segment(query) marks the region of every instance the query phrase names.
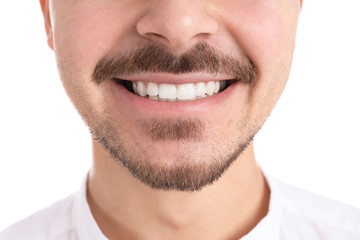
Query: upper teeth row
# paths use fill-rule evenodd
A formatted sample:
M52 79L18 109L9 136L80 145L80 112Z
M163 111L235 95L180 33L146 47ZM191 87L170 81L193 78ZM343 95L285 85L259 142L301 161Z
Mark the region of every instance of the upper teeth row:
M216 94L222 90L226 87L226 80L221 81L215 81L203 82L180 84L179 85L164 83L158 84L151 82L145 83L141 81L135 82L133 83L133 87L135 94L144 97L148 97L152 99L159 100L175 101L178 100L192 100L209 96Z

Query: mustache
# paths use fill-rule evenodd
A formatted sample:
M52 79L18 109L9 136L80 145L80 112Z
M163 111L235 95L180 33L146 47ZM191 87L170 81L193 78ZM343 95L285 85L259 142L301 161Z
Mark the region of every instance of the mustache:
M132 75L149 72L154 73L167 73L176 74L195 73L199 72L208 73L214 75L221 74L230 75L235 79L249 84L253 83L257 80L258 76L256 68L250 58L246 56L239 58L226 55L218 51L206 43L201 42L196 45L181 55L175 56L162 47L155 45L151 45L131 51L115 57L104 56L97 64L93 73L93 80L99 85L106 80L123 75Z

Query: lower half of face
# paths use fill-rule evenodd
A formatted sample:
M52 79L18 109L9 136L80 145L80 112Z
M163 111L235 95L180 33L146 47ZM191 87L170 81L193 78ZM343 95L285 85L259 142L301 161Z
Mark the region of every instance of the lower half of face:
M89 127L93 137L106 149L115 160L128 170L136 178L155 189L189 191L199 190L217 180L243 152L251 142L262 125L273 107L273 103L267 102L258 103L258 99L252 99L252 85L239 82L233 82L218 94L196 100L170 102L155 100L139 96L126 88L123 84L113 80L108 80L100 87L101 91L96 94L85 93L82 85L72 85L68 92L80 114Z
M218 179L247 147L274 107L286 83L291 63L297 15L289 17L284 6L276 0L270 0L268 4L260 4L261 1L254 1L253 5L239 1L235 12L233 4L229 4L228 16L222 15L224 11L214 11L213 16L219 24L217 32L211 33L209 38L200 39L180 54L172 54L174 48L156 39L149 38L145 41L124 26L136 26L137 21L113 25L116 12L110 2L101 9L108 9L101 19L107 28L98 23L96 16L83 13L97 7L88 5L83 9L79 3L72 19L83 15L82 23L66 26L70 22L54 17L60 26L54 28L55 46L60 74L66 90L78 111L90 129L93 136L111 155L118 162L134 176L144 183L156 189L190 191L199 190ZM117 41L123 41L128 48L118 46ZM290 7L296 13L295 1L288 1L293 3ZM275 30L264 29L267 16L269 20L267 27ZM138 44L128 44L133 37ZM143 9L139 15L144 16L147 8ZM249 14L250 9L256 9L253 15ZM137 19L134 12L129 19ZM90 32L88 24L93 26ZM62 26L61 21L68 23ZM71 15L73 11L66 11Z

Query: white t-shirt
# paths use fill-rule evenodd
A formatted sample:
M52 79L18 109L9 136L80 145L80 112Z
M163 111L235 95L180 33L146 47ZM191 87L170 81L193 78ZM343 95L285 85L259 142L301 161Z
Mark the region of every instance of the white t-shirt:
M313 194L308 192L280 182L272 177L267 177L271 192L269 211L266 217L248 234L240 240L360 240L360 210ZM0 240L106 240L107 238L102 234L93 217L86 199L86 185L85 180L80 191L29 217L13 225L0 234Z

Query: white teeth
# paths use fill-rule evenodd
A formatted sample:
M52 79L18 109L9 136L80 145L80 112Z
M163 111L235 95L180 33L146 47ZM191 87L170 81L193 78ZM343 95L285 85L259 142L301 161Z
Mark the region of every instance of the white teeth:
M216 81L214 85L214 94L218 93L220 89L220 82L218 81Z
M159 90L157 84L152 82L149 82L147 86L147 87L146 91L148 95L152 97L153 95L154 97L157 96L159 94Z
M149 96L149 99L155 100L159 100L158 96Z
M145 97L147 94L147 92L145 84L141 81L140 80L137 84L137 90L140 96Z
M134 82L133 85L133 89L135 94L139 95L137 90L137 86Z
M188 100L195 99L195 85L193 83L189 83L187 84L182 84L177 87L177 99L182 100Z
M133 85L133 89L135 94L143 97L147 97L154 100L167 101L173 102L179 100L193 100L202 98L213 95L218 93L226 87L226 81L225 80L221 81L211 81L206 83L204 82L180 84L179 85L163 83L159 85L153 82L148 82L147 85L142 81L134 82Z
M176 85L172 84L160 84L159 91L159 97L160 99L175 100L177 97L177 90Z
M205 97L206 91L206 87L204 82L199 82L195 84L195 95L198 97Z
M206 91L207 95L211 96L212 95L214 94L214 85L215 85L213 81L211 81L207 83L206 86Z

